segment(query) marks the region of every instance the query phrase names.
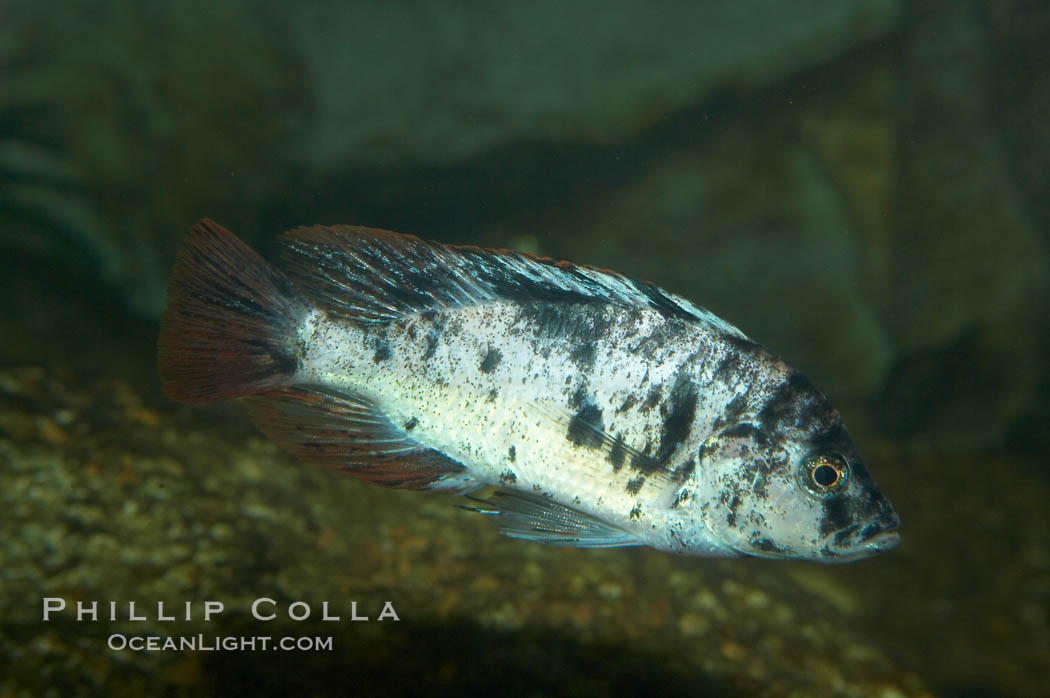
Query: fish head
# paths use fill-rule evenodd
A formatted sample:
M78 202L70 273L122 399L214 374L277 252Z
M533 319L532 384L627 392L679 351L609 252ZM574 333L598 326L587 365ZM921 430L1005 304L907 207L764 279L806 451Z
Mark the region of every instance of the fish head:
M794 403L777 408L758 411L751 417L740 418L708 438L700 449L697 473L702 480L698 489L708 494L702 504L704 524L710 536L737 554L783 559L807 559L833 563L866 558L898 545L900 518L872 478L838 415L807 381L797 389Z

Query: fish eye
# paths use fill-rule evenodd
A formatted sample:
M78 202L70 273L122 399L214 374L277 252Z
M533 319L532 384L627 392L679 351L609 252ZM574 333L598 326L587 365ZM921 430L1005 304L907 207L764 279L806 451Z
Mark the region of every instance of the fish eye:
M840 455L836 453L819 453L811 455L805 459L799 472L799 478L804 488L812 494L821 497L826 497L840 490L848 479L849 469L846 460Z

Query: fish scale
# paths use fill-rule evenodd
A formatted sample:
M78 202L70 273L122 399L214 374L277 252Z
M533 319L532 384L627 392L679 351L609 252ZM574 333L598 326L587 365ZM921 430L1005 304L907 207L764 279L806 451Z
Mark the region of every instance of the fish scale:
M500 489L466 507L496 517L506 535L551 544L597 547L641 545L683 554L811 559L831 563L865 557L897 545L899 518L871 477L834 408L804 376L721 319L684 299L617 273L500 250L446 246L386 231L346 226L303 228L285 234L283 264L276 268L214 222L203 221L194 228L175 267L159 343L162 375L169 394L188 403L245 396L260 428L298 456L385 486L470 492L486 486Z

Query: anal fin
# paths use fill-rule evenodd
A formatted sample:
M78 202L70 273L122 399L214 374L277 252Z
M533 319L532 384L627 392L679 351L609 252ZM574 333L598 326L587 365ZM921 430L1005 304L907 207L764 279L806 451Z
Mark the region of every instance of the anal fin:
M597 548L610 547L634 546L643 544L624 530L579 511L548 499L517 492L498 490L487 499L469 497L477 505L461 507L480 513L499 517L500 532L509 537L553 545Z
M247 402L255 423L268 436L296 456L354 477L397 488L425 488L446 477L465 472L463 465L437 451L421 445L392 423L374 403L360 396L323 389L296 387L250 398Z

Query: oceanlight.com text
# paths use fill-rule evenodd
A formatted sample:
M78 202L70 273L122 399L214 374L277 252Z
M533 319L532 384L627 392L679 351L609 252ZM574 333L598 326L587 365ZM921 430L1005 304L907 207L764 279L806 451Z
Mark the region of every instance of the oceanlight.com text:
M116 633L109 636L106 643L110 649L116 651L330 651L334 648L332 636L304 636L300 637L284 636L276 638L269 636L220 636L201 634L163 637L152 635L128 635Z

